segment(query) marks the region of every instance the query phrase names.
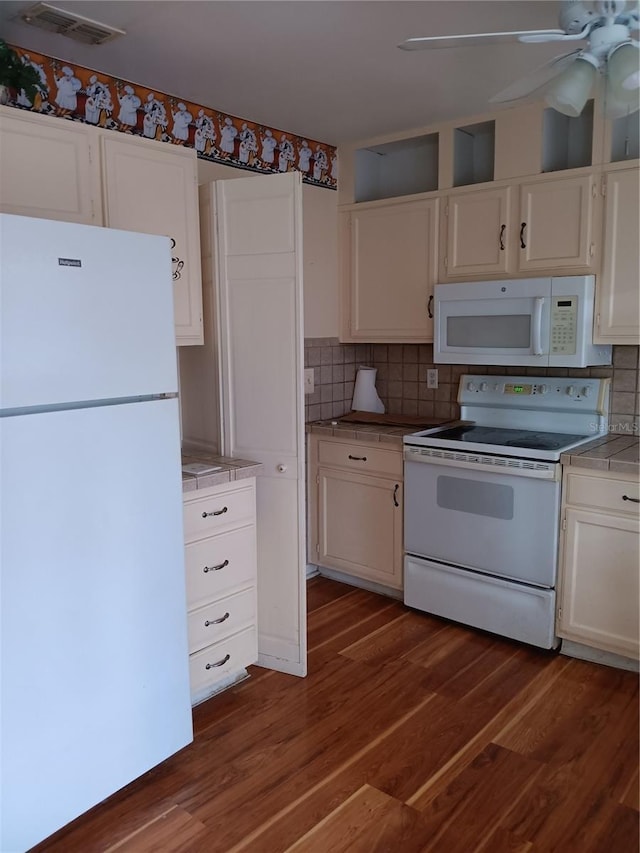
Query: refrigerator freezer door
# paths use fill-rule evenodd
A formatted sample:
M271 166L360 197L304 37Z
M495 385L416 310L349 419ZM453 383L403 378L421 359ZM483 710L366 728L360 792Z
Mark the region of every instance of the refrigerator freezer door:
M0 213L0 409L7 409L176 392L177 386L170 250L169 238Z
M0 850L24 851L192 741L189 683L181 484L177 404L175 399L0 418L1 619L2 720L0 777L2 832Z

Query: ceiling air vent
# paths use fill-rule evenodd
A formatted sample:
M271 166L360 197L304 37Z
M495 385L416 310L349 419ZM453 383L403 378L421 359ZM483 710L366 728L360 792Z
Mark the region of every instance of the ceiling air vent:
M46 3L40 3L22 12L19 16L25 23L66 36L77 41L87 44L102 44L120 35L125 35L125 31L66 11Z

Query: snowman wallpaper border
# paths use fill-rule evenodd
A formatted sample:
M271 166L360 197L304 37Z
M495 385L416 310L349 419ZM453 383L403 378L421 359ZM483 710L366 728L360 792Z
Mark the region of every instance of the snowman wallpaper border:
M195 149L199 158L259 173L280 173L296 170L302 173L303 182L328 189L337 189L338 167L336 147L269 127L99 72L11 45L24 63L32 66L40 77L42 88L32 102L24 91L10 92L8 105L38 113L60 117L120 132Z

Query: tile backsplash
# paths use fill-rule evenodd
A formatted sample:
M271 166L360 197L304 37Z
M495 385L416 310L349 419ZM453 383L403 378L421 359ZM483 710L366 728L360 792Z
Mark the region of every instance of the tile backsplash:
M463 373L590 377L612 377L612 390L610 402L610 431L624 434L640 434L639 347L617 346L613 348L613 365L609 367L596 367L581 369L564 369L514 368L434 364L432 344L341 344L337 338L307 338L305 342L305 368L314 368L314 393L305 396L305 418L307 422L339 417L350 411L357 367L363 365L377 368L376 387L388 413L448 418L457 418L460 410L456 401L459 378ZM438 371L438 389L428 389L426 383L427 369L436 367Z

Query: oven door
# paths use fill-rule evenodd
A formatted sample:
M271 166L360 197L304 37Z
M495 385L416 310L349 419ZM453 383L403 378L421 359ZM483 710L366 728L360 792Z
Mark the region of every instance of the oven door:
M491 466L491 457L479 457L488 462L460 462L450 465L425 458L405 461L405 526L404 530L405 550L408 554L432 559L501 577L548 588L555 587L559 530L560 488L559 465L551 466L553 480L529 475L516 467L513 474Z

